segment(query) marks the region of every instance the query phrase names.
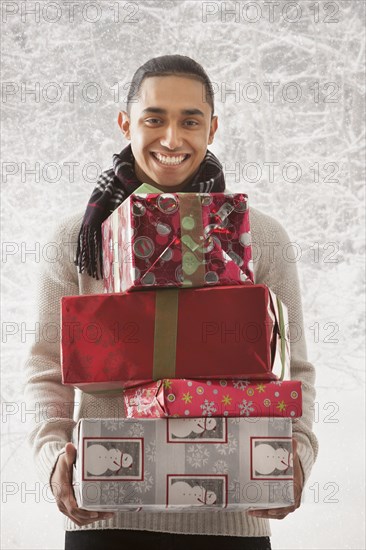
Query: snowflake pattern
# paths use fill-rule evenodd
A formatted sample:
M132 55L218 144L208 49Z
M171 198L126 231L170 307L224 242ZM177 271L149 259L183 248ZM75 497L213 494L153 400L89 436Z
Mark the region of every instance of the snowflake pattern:
M129 435L132 437L142 437L144 434L144 429L142 423L133 423L129 429L128 431L128 435Z
M252 407L250 406L254 403L252 401L248 401L248 403L244 398L242 402L242 403L238 405L240 412L241 415L250 416L250 413L254 411L254 407Z
M145 397L142 390L141 389L137 389L133 397L129 399L129 405L131 406L135 406L137 410L138 413L144 412L144 409L146 409L146 402Z
M208 461L209 457L209 451L207 447L203 447L198 445L190 445L187 451L186 459L189 465L195 468L199 468L206 465Z
M247 380L234 380L233 383L233 387L240 390L244 391L246 389L250 382Z
M156 442L157 441L153 440L146 445L146 456L148 461L151 462L155 463L156 461Z
M132 485L134 489L137 493L146 493L151 490L154 485L154 479L150 472L146 471L145 470L144 479L145 480L141 481L132 483Z
M118 482L112 482L108 483L104 483L101 488L101 502L105 504L125 503L126 504L143 504L142 500L137 496L135 491L131 489L131 485Z
M118 422L117 422L113 419L105 419L107 420L102 420L102 426L107 429L106 430L114 432L115 431L117 431L118 427Z
M279 418L271 417L273 418L269 418L269 428L274 430L278 432L284 432L288 429L286 424L289 419L291 422L291 419L285 418Z
M280 386L282 385L282 381L280 380L274 380L276 381L271 381L270 384Z
M212 471L217 474L221 474L220 473L224 474L228 473L228 465L226 461L222 460L219 460L215 462L212 468Z
M217 411L216 406L215 408L215 404L212 400L211 402L206 399L202 405L200 406L202 410L202 415L212 416L213 413Z
M116 502L117 499L119 499L120 494L119 488L117 483L106 483L102 485L101 494L101 502L104 503Z
M227 455L231 455L232 453L237 452L238 446L238 440L232 435L234 434L229 434L228 437L228 442L225 444L216 444L215 446L219 454L227 456Z

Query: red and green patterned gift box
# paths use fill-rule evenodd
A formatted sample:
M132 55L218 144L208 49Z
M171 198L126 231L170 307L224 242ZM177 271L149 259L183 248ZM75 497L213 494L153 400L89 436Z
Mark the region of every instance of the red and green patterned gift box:
M104 291L110 293L150 287L172 287L187 288L209 286L227 286L243 284L247 281L253 281L253 271L248 199L246 194L200 193L177 193L145 192L154 188L145 184L126 199L107 219L102 225L103 247L103 271Z
M136 388L131 388L124 391L124 397L125 413L127 418L188 417L210 416L217 417L287 417L294 418L302 415L302 401L301 382L296 380L282 381L263 381L251 382L247 380L206 380L164 379Z
M162 289L137 292L68 296L61 298L62 323L61 350L63 383L77 386L85 391L95 393L107 390L118 390L165 378L215 378L289 379L289 343L285 317L286 309L266 286L248 284L240 286L187 289Z

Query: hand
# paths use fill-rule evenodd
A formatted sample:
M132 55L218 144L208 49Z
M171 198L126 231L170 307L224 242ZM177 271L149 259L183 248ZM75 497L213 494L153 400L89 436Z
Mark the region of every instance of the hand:
M295 501L294 505L287 507L269 509L257 510L248 511L247 513L252 516L267 519L283 519L289 514L295 511L300 506L301 502L301 496L303 488L304 481L302 469L300 461L296 451L297 451L297 442L293 437L292 441L293 447L293 456L294 478L294 493Z
M67 443L65 449L65 453L59 456L53 473L51 477L51 489L56 499L56 503L60 511L80 527L99 520L109 519L115 515L110 512L97 512L84 510L78 507L75 497L72 485L72 470L76 457L76 447L71 443Z

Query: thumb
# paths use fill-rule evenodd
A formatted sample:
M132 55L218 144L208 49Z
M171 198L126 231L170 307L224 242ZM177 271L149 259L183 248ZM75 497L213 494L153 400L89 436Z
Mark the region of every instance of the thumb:
M65 447L65 456L67 464L68 467L71 468L76 459L76 447L71 443L67 443Z

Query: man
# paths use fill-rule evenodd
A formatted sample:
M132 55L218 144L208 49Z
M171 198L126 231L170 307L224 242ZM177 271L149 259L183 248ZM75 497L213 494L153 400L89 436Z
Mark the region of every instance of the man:
M153 548L182 548L187 546L205 548L270 549L268 518L282 519L299 506L303 484L308 478L317 453L317 441L311 429L311 405L314 399L314 367L307 362L298 279L295 264L284 261L280 247L271 258L264 256L265 242L277 242L282 247L288 244L289 238L279 222L251 208L251 224L254 241L263 253L254 265L255 281L271 287L288 308L290 321L301 331L301 338L291 344L292 361L291 368L292 377L303 381L304 391L304 416L294 423L294 479L296 491L296 503L294 507L249 512L227 511L218 512L140 513L122 512L113 514L90 512L78 508L72 489L72 467L77 449L70 443L72 430L78 418L97 416L103 418L122 416L123 407L119 397L97 398L83 393L77 418L72 417L73 389L61 384L58 344L42 341L34 345L27 363L28 381L26 392L29 403L37 400L43 408L52 403L57 406L57 418L40 421L32 431L30 437L39 471L45 481L51 480L58 507L66 516L66 549L121 548L122 544ZM59 299L65 295L102 293L101 224L118 205L142 183L151 183L162 191L207 192L221 192L225 190L225 180L220 162L206 147L212 143L218 127L218 117L214 115L214 99L211 83L201 66L188 57L173 55L152 59L137 70L132 81L127 101L127 110L120 113L118 121L124 137L131 142L120 154L113 157L113 167L102 174L87 206L84 216L73 216L61 223L53 239L60 243L78 242L76 267L69 260L64 243L65 255L54 264L45 266L41 280L40 324L59 321Z

